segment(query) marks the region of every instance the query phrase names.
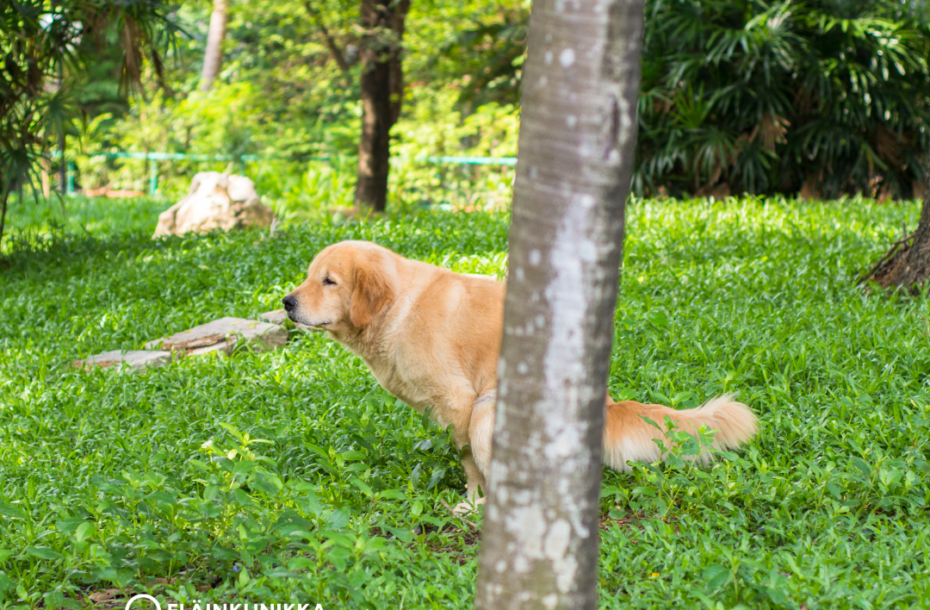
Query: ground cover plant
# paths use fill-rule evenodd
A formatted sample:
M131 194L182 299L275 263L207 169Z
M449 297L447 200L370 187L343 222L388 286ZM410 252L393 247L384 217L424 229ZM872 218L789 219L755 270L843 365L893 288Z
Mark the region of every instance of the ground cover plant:
M225 315L248 317L276 307L320 247L343 238L372 239L410 256L460 271L500 275L506 270L506 215L432 213L345 222L286 225L275 231L150 240L159 206L140 202L74 202L64 223L53 208L16 215L0 286L0 608L85 607L91 594L118 587L181 602L314 602L329 608L469 608L477 570L477 519L455 519L444 506L457 504L464 483L449 436L382 391L361 362L321 336L296 331L285 350L188 360L148 372L78 371L69 362L101 350L141 348L144 341ZM690 407L713 395L732 390L761 416L761 434L747 450L703 471L675 465L644 465L625 475L605 471L602 505L600 591L602 608L837 608L928 607L930 596L927 445L930 414L930 307L927 300L866 295L854 280L918 214L916 205L876 205L864 200L818 203L749 199L720 201L637 201L631 204L610 382L612 396Z

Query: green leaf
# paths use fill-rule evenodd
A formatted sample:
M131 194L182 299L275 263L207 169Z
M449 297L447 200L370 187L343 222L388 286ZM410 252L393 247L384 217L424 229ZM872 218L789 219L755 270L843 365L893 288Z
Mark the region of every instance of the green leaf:
M329 531L323 531L319 534L325 538L332 541L335 544L345 549L354 549L354 543L350 538L343 534Z
M25 519L26 515L24 511L17 506L10 504L4 503L0 503L0 514L8 517Z
M856 457L852 457L851 460L852 464L859 470L868 478L871 474L871 469L869 465L865 461L860 458Z
M373 497L374 493L370 487L365 483L359 479L354 477L349 480L350 484L358 489L368 497L370 498Z
M62 559L62 555L50 548L46 547L34 547L30 546L26 548L26 552L41 559L50 560Z
M243 435L240 431L230 424L225 422L218 422L218 425L224 429L230 434L237 440L242 443L245 443L245 439Z
M327 527L332 530L339 530L345 527L350 522L350 515L348 510L344 507L333 511L330 515L328 520Z
M75 531L74 536L78 542L82 542L92 536L95 530L94 525L91 523L86 521L78 526Z
M380 492L380 497L384 498L396 500L406 500L407 498L402 492L396 489L388 489Z
M428 482L426 489L429 490L433 488L438 484L439 484L447 472L446 469L438 468L439 469L434 469Z
M719 565L714 564L706 568L702 571L702 577L707 588L712 590L724 585L729 581L732 575L730 571Z
M203 461L196 459L190 459L186 462L198 470L205 472L209 472L209 467Z
M263 471L257 470L252 473L250 480L252 484L256 488L269 495L273 496L279 493L283 488L283 483L277 475Z
M79 526L74 532L74 539L79 542L83 542L89 538L94 535L94 524L89 521L86 521Z
M212 548L211 553L214 558L221 561L229 561L234 560L239 558L239 553L234 550L219 546Z
M288 560L288 569L294 572L297 572L301 570L311 571L315 571L317 566L315 561L308 557L298 556Z
M78 517L71 517L64 519L55 522L55 524L58 530L64 533L69 533L74 531L82 524L87 522L86 519Z
M388 531L404 543L408 543L412 542L415 538L411 531L401 528L397 528L389 526L384 526L387 531Z
M314 524L292 511L286 511L279 516L274 525L275 528L294 525L300 526L305 528L312 529Z
M167 492L163 491L155 491L148 496L148 499L152 500L158 503L172 505L177 505L177 498L171 494Z

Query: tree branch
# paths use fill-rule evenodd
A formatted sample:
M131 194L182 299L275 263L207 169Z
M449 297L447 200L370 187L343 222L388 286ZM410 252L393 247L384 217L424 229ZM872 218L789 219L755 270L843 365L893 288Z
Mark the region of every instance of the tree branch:
M349 75L349 65L322 20L318 11L314 9L309 0L304 0L304 6L311 18L319 29L325 40L326 45L337 64L344 74Z

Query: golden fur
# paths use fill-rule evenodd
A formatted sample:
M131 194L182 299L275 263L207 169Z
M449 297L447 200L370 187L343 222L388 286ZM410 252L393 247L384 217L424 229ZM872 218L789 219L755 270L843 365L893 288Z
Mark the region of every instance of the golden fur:
M459 274L400 256L371 242L345 241L325 248L311 263L305 281L284 299L291 320L328 333L331 337L364 359L383 388L421 413L428 408L431 419L443 427L453 425L453 441L462 453L470 500L476 501L479 488L484 488L491 456L497 378L496 374L503 323L504 284L485 277ZM640 417L647 416L663 428L666 414L683 430L694 433L702 424L717 431L713 446L734 449L756 434L756 419L750 410L727 395L712 400L701 408L679 411L658 405L645 405L632 401L614 402L607 396L605 405L604 462L613 469L628 470L627 460L661 460L661 451L654 441L665 435ZM708 454L697 458L706 462Z

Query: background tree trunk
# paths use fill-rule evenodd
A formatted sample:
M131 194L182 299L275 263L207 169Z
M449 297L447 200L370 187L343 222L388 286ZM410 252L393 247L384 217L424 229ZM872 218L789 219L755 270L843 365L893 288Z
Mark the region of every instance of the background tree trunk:
M214 6L211 17L200 87L201 91L209 91L221 69L223 57L222 45L225 37L228 19L228 0L214 0Z
M355 196L356 207L370 208L376 211L385 211L386 205L390 150L389 131L399 116L402 93L401 42L406 14L409 9L409 0L362 0L361 23L365 31L361 43L362 70L360 88L363 113L359 152L359 165Z
M930 278L930 167L925 174L926 183L922 208L916 231L910 235L903 235L901 240L892 245L892 247L860 281L871 280L885 288L902 287L914 294L918 292L920 284Z
M402 49L399 45L391 54L390 59L389 91L390 101L390 123L392 127L399 119L402 107L404 88L404 83L402 65ZM409 0L402 0L396 3L396 8L391 16L391 28L399 44L402 40L405 29L405 21L406 15L409 10Z
M484 520L476 604L478 610L510 610L519 608L580 610L596 608L599 506L603 413L624 230L624 213L633 167L643 22L643 0L582 0L573 4L554 0L537 0L533 6L523 87L523 109L510 241L509 269L489 498Z

